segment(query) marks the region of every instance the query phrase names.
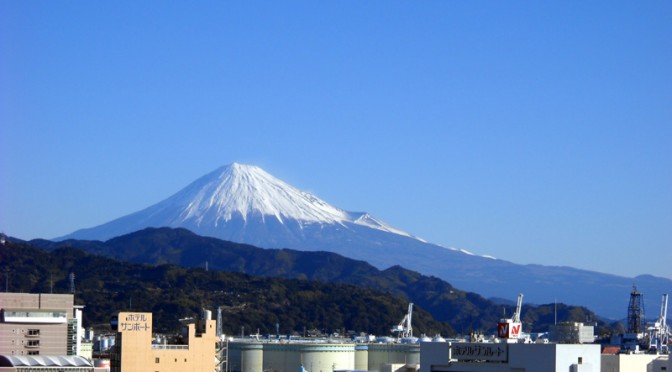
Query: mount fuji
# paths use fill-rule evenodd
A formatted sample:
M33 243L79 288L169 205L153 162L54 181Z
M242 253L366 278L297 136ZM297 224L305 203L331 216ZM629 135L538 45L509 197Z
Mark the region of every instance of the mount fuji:
M628 278L565 267L517 264L429 243L406 232L388 225L364 212L349 212L335 207L313 195L302 191L278 179L256 166L234 163L218 169L198 179L169 198L147 208L96 227L82 229L57 239L105 240L150 227L179 227L188 229L197 234L265 248L289 248L312 251L330 251L351 258L365 261L381 269L397 265L446 280L458 288L476 292L485 296L512 299L523 292L527 301L539 303L551 303L557 299L565 303L587 306L600 315L617 319L625 314L630 289L635 282L641 292L658 295L672 289L672 280L647 276Z
M179 227L186 228L197 234L267 248L291 248L303 250L321 250L334 251L349 257L365 260L380 266L391 266L399 263L396 258L383 254L389 246L413 244L427 245L424 241L398 229L392 227L363 212L350 212L339 209L311 194L302 191L278 179L256 166L234 163L218 169L198 179L171 197L145 209L96 227L80 230L56 240L72 239L105 240L149 227ZM364 247L369 251L379 251L381 255L375 258L361 252Z

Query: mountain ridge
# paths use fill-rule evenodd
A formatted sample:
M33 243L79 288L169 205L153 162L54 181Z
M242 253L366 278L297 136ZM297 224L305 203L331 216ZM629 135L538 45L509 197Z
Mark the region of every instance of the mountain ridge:
M407 305L398 298L382 292L347 284L329 283L297 279L255 277L244 273L209 271L199 268L186 268L171 264L157 265L131 263L89 253L79 248L64 246L48 251L14 239L0 249L0 261L12 263L13 269L22 274L14 276L8 288L17 293L69 293L69 273L77 273L75 303L87 307L83 312L84 326L108 332L110 315L122 311L149 311L153 312L157 332L179 332L178 319L198 316L203 308L213 310L221 306L224 319L223 329L226 334L237 334L242 326L249 330L259 329L264 333L275 333L275 324L280 324L282 334L291 334L305 330L332 331L355 330L387 336L391 325L403 317ZM417 331L434 332L450 335L454 332L449 324L435 320L430 313L418 306L414 314L414 326Z
M306 251L330 251L353 259L365 261L380 269L399 265L426 275L437 276L460 288L482 294L487 297L514 298L521 292L525 293L526 300L538 303L548 303L557 300L570 304L587 306L602 316L613 319L620 319L627 309L627 295L634 284L653 296L644 298L648 308L657 308L654 299L672 288L672 279L642 276L635 279L566 267L535 265L523 265L429 243L399 229L389 226L364 212L348 212L332 206L315 196L301 191L274 177L257 167L234 163L206 174L172 196L143 210L124 216L100 226L79 230L62 238L103 240L151 227L185 228L200 235L267 248L289 248Z
M389 294L406 302L412 302L429 312L436 320L449 323L458 329L465 330L472 326L476 330L494 332L503 308L510 314L515 306L495 303L475 293L463 291L436 277L426 275L395 265L382 271L363 261L358 261L330 252L308 252L289 249L266 249L197 235L185 229L148 228L103 242L70 240L62 242L34 241L28 242L52 251L66 246L83 249L92 254L107 256L115 259L124 258L134 264L167 264L190 268L204 268L207 260L209 270L241 273L254 276L290 279L313 280L328 283L353 285ZM536 305L525 303L523 309L523 319L540 331L546 331L553 318L551 310L555 304ZM595 314L585 308L559 304L560 320L585 321L578 313L595 319ZM600 327L603 331L608 325L600 320Z

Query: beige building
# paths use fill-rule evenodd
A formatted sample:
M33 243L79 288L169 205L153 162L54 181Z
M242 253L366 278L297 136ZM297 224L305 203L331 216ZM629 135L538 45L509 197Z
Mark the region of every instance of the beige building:
M118 314L117 337L111 355L111 371L118 372L152 371L159 372L206 371L214 371L216 366L216 322L209 319L187 325L184 345L153 344L152 329L152 313L142 312L122 312Z
M72 294L39 294L17 293L0 293L0 355L17 356L59 355L63 356L73 354L69 351L68 336L69 326L75 318L73 302L74 298Z

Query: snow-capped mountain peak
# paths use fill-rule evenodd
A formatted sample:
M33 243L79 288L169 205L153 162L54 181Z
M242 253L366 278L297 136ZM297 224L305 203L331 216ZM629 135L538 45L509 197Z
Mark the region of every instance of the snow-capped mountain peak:
M258 215L264 218L273 217L282 223L286 218L304 222L337 223L348 220L348 213L343 211L308 193L302 191L274 177L257 166L234 163L218 169L200 178L168 200L173 206L181 205L183 209L179 216L181 220L195 219L202 223L212 222L216 224L229 221L237 215L246 220L251 215Z
M63 238L107 239L149 227L183 227L203 235L267 247L292 247L308 245L318 248L323 244L314 241L308 236L321 235L323 239L328 235L326 231L348 231L359 240L367 236L362 231L376 231L419 240L405 232L390 226L365 213L348 212L333 206L316 196L298 189L273 176L257 166L233 163L217 169L201 177L170 197L145 209L93 228L79 230ZM353 230L365 228L358 233Z

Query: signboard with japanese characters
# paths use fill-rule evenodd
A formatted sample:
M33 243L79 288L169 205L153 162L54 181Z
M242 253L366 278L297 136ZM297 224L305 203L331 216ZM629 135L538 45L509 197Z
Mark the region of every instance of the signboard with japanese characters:
M118 332L151 332L151 313L120 313L118 321Z
M483 361L506 362L508 358L508 351L506 343L452 343L450 348L451 358L453 359L465 361L477 361L475 360Z

